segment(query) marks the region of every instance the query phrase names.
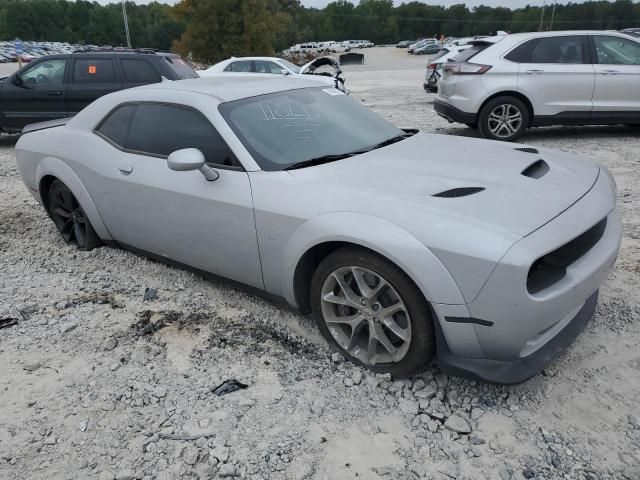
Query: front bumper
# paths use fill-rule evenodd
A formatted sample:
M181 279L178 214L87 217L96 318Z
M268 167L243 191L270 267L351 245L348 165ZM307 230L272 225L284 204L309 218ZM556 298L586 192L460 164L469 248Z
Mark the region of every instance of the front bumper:
M450 350L440 328L437 328L436 337L439 367L447 374L469 378L497 384L513 384L522 383L541 372L548 363L555 358L573 342L582 331L594 314L599 291L595 291L587 300L579 310L575 316L571 318L564 328L541 348L527 356L511 361L487 359L468 359L453 355Z
M497 383L516 383L524 381L541 371L545 364L570 344L584 327L593 314L599 288L606 280L617 258L622 232L621 218L615 207L615 187L610 175L602 169L591 190L571 207L554 219L514 244L498 263L475 299L462 306L432 305L439 320L438 355L444 370ZM589 249L567 266L564 276L538 291L531 292L527 286L529 270L536 260L556 250L605 220L606 226L601 237L590 245Z
M436 99L434 102L434 108L437 114L451 123L458 122L456 123L471 124L476 122L476 115L472 113L468 113L440 100Z

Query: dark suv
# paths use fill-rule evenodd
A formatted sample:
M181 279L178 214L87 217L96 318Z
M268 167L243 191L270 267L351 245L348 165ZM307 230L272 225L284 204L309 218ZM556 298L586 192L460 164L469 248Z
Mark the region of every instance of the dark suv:
M162 81L163 77L169 80L175 80L198 77L197 73L183 60L177 55L168 53L158 53L147 50L107 50L45 56L32 62L9 77L0 80L0 129L5 132L19 132L27 124L65 117L72 116L99 97L118 90Z

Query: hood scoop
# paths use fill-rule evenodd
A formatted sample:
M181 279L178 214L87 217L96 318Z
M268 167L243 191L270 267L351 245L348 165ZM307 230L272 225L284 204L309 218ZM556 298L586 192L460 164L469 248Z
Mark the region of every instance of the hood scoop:
M540 159L530 165L521 172L522 175L531 178L536 179L540 179L549 172L550 168L548 164L544 160Z
M526 153L535 154L539 154L539 152L536 148L528 147L521 147L519 148L515 148L515 150Z
M483 187L458 187L435 194L431 195L434 197L445 198L456 198L468 196L478 193L486 189Z

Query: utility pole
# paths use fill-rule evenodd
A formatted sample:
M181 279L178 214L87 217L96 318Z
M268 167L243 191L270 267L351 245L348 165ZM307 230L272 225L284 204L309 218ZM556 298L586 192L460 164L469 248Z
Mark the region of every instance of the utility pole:
M553 30L554 19L555 15L556 8L556 4L554 2L553 6L551 18L550 26L549 30Z
M544 15L546 3L546 0L543 0L543 4L542 6L540 22L539 27L539 31L542 31L543 27Z
M125 0L122 0L122 10L124 25L126 35L127 47L131 48L130 34L129 31L128 20L126 10Z

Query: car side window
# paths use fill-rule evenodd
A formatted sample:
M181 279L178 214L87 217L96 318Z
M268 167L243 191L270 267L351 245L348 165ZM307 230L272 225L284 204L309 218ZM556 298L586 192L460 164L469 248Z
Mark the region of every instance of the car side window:
M640 43L617 37L603 36L595 35L593 37L595 46L597 61L599 64L618 65L640 65Z
M557 64L584 64L584 57L582 37L578 36L560 36L558 37L547 37L539 38L535 46L532 48L530 57L531 61L522 63Z
M252 71L251 66L251 61L235 61L230 64L225 70L226 71L239 72L250 72Z
M526 42L518 46L507 54L504 58L512 62L519 63L531 63L531 53L538 41L537 39L526 41Z
M140 59L122 59L120 60L124 75L125 82L136 83L142 83L147 84L160 82L161 78L159 73L155 69L148 61Z
M116 81L113 63L112 59L106 59L76 58L74 62L72 81L74 83L112 83Z
M125 104L112 111L101 123L96 130L96 132L121 148L125 148L128 132L136 110L137 106L133 104Z
M207 162L214 165L233 167L240 166L235 157L219 134L207 119L200 113L188 107L163 104L142 103L138 105L131 124L125 146L127 150L148 154L161 157L166 157L174 151L186 148L198 148L204 155Z
M275 63L270 61L256 60L254 62L255 68L255 72L259 73L280 74L283 68Z
M64 74L67 60L63 59L51 59L39 63L27 69L20 74L20 77L25 84L34 85L64 84Z

